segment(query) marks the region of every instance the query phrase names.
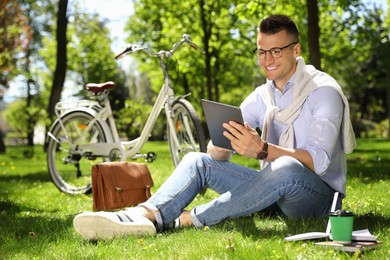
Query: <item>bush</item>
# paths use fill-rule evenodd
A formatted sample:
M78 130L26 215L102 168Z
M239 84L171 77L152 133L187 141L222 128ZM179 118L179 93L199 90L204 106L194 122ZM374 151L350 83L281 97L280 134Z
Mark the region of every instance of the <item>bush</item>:
M136 102L131 100L126 100L125 107L121 109L115 113L115 117L118 130L120 136L125 138L129 140L139 137L144 127L150 113L152 109L152 105L146 104L140 102ZM166 126L165 120L165 116L162 112L153 128L152 133L151 140L165 140Z
M353 122L352 121L356 137L367 138L389 138L388 133L389 128L389 124L388 120L384 120L378 123L369 120L363 119L359 120L355 120Z

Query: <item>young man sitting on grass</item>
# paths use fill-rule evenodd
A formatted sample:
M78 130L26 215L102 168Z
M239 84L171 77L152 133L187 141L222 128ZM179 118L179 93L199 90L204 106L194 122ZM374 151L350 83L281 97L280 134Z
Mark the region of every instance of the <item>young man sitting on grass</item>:
M298 30L295 24L289 17L282 15L273 15L262 20L258 29L256 54L261 68L267 77L267 82L253 91L240 105L245 123L241 125L234 122L224 123L225 136L229 139L234 150L240 155L261 160L263 166L260 171L229 162L231 151L209 144L207 153L188 153L172 174L151 198L136 207L117 212L83 212L74 218L74 227L81 235L89 239L109 239L116 236L135 235L151 235L168 228L190 226L201 227L214 225L224 220L244 216L274 206L285 215L292 218L321 217L329 212L335 191L340 192L339 208L346 191L346 153L351 153L355 145L355 139L349 116L349 105L340 87L332 77L306 64L300 53L301 49ZM204 187L215 190L220 196L205 204L194 207L190 212L184 210ZM263 130L261 138L255 130L256 126Z

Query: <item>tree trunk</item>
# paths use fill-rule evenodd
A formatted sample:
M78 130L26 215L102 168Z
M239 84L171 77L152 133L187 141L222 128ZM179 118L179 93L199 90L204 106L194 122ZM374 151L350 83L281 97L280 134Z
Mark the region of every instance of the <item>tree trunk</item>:
M3 133L2 129L0 129L0 153L5 153L6 151L6 147L4 141L4 137L5 137Z
M35 123L35 118L34 116L30 114L28 117L27 122L27 136L28 146L32 147L33 145L34 147L34 131ZM27 82L27 102L26 106L28 111L30 111L29 109L31 105L31 101L32 97L31 92L31 84L34 82L30 79L28 79ZM28 70L27 70L28 72L30 71Z
M68 0L59 0L58 8L57 21L56 38L57 36L57 50L56 61L57 61L53 79L53 81L48 110L50 120L53 120L55 103L56 104L60 99L65 79L66 74L67 62L67 40L66 36L67 26L68 21L67 18L67 8Z
M31 77L31 75L32 75L30 66L31 64L31 56L33 51L32 48L32 38L30 38L29 44L27 48L26 49L26 61L24 70L28 76L27 83L27 102L26 106L27 108L27 112L29 115L27 119L27 139L29 148L34 146L34 130L36 121L36 117L29 113L31 112L30 107L32 104L32 100L33 96L31 94L31 84L35 84ZM31 14L32 12L32 7L30 6L26 9L28 25L32 28L33 28L33 18Z
M321 70L321 58L319 42L320 31L319 24L319 15L318 4L317 0L306 0L307 11L308 15L308 34L309 56L309 62L318 69Z
M206 4L204 0L199 0L200 14L201 18L200 16L202 26L203 34L203 40L202 38L205 54L205 69L206 83L207 89L208 99L213 100L212 81L211 57L211 53L209 49L209 41L211 37L211 25L207 20L207 16L205 8L205 4Z
M387 135L388 140L390 140L390 82L389 84L390 80L390 76L388 73L387 75L387 80L388 78L387 83L387 118L388 122Z

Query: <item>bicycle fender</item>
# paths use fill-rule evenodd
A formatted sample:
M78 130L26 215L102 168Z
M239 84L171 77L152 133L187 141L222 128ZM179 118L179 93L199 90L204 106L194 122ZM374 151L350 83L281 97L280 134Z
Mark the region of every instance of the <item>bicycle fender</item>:
M186 93L188 94L176 96L173 102L172 101L173 104L177 102L179 101L177 100L184 99L185 99L193 93Z
M96 111L90 108L84 107L78 107L77 109L73 109L68 111L64 113L53 122L48 132L49 133L51 133L56 125L60 123L59 121L63 118L67 116L67 115L77 111L86 113L92 116L92 117L96 117ZM105 133L111 133L111 131L106 121L105 121L101 119L97 119L98 123L99 122L103 129ZM113 139L111 134L108 134L106 137L108 143L113 142ZM45 143L47 143L51 137L47 134Z

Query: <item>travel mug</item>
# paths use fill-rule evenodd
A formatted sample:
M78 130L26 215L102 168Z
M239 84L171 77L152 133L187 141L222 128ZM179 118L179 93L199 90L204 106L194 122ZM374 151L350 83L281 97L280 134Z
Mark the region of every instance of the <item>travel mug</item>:
M338 211L330 212L329 215L331 226L332 237L333 241L343 243L350 243L352 240L352 235L354 219L354 213L343 210L336 210Z

